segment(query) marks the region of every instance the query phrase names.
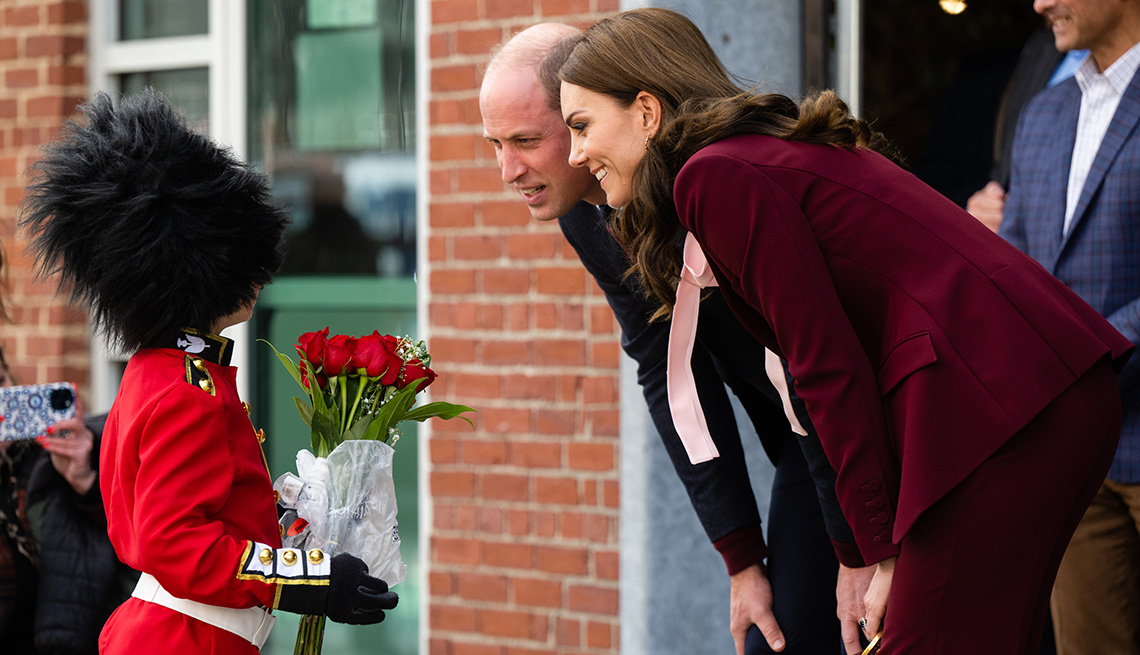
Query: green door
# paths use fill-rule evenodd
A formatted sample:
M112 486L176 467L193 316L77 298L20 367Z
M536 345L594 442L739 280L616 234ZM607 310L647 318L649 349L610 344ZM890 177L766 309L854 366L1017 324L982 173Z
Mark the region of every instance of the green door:
M416 336L415 285L414 280L353 277L284 277L262 291L251 329L256 338L268 340L281 352L297 359L294 347L300 334L330 327L330 334L370 335L374 329L386 334ZM375 653L385 655L413 655L417 653L420 594L420 560L418 550L417 463L419 448L416 423L401 426L405 433L395 445L394 476L399 509L401 557L408 567L406 580L393 589L400 594L400 604L381 625L363 627L327 623L323 652L336 654ZM256 376L253 387L255 423L266 431L266 456L274 478L287 471L296 472L295 457L299 449L310 448L308 429L298 415L292 397L301 395L299 387L265 343L256 342L253 347ZM268 655L290 655L297 629L297 615L279 612L277 625L263 652Z
M246 0L248 148L249 158L272 179L272 196L289 211L293 222L286 235L286 257L278 281L263 290L250 332L295 357L294 345L301 334L329 327L332 334L364 335L376 330L386 334L416 336L415 272L416 268L415 2L411 0ZM420 570L418 544L417 479L417 424L412 424L395 446L394 474L399 510L402 560L409 566L405 581L395 587L401 602L381 625L368 627L327 624L324 652L333 655L414 655L419 645ZM295 469L296 451L309 447L308 429L298 416L292 398L302 392L264 343L253 347L255 416L267 433L267 456L273 476ZM297 617L282 613L264 654L292 654Z

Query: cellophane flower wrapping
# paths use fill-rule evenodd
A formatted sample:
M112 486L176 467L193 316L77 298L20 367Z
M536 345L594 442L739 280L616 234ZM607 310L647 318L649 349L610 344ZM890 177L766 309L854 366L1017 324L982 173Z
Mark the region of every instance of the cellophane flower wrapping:
M350 440L337 445L327 458L317 457L305 449L297 454L297 476L286 472L274 484L283 499L290 498L292 507L281 519L287 534L283 537L283 547L305 549L320 548L331 556L343 552L353 553L364 561L371 575L383 579L391 587L403 581L408 567L401 559L399 530L393 473L393 448L380 441ZM298 519L302 520L303 529L294 529Z
M300 416L310 430L312 451L302 449L297 456L297 473L284 473L273 484L285 511L280 520L284 547L307 549L319 548L331 556L347 552L365 561L370 575L385 580L390 587L404 580L407 566L401 560L393 470L393 459L401 422L459 418L471 423L463 414L475 411L467 406L437 401L413 408L416 395L436 379L425 342L374 333L363 337L343 335L328 336L328 329L302 334L295 348L301 359L297 362L270 346L307 397L293 397ZM324 616L302 618L295 649L295 655L319 655L323 639Z

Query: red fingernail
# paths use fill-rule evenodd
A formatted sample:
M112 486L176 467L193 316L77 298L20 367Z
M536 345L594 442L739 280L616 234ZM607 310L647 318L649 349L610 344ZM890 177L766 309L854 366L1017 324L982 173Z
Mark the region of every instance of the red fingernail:
M46 433L48 434L52 434L54 430L54 427L52 426L48 426L46 429Z

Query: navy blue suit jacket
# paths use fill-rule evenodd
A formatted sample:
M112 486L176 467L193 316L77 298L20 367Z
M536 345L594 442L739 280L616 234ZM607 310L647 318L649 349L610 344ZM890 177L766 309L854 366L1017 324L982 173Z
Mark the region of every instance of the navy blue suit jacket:
M1041 92L1027 105L1020 119L1013 150L1010 190L1000 235L1031 256L1099 312L1134 345L1140 343L1140 132L1140 74L1129 83L1098 151L1079 199L1069 233L1063 234L1068 178L1082 94L1074 78ZM1132 358L1119 376L1123 399L1123 425L1121 441L1108 477L1121 482L1140 483L1140 358Z

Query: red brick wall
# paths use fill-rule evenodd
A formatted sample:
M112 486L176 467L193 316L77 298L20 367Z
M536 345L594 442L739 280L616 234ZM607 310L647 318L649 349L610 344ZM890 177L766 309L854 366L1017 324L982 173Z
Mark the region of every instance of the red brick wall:
M86 97L85 77L87 18L83 1L21 0L0 0L0 237L8 264L8 281L11 324L0 324L0 341L18 379L26 383L66 380L87 384L89 361L83 316L68 310L64 302L55 298L55 283L34 280L31 261L23 255L24 243L16 236L15 223L26 180L24 172L38 157L40 145L58 136L61 124Z
M619 413L618 394L619 350L616 324L602 295L554 224L534 221L519 198L503 186L491 147L482 139L477 100L482 71L490 47L531 24L550 20L584 26L618 9L618 0L435 0L431 3L429 131L430 185L428 244L430 345L440 378L432 396L478 407L475 430L457 422L435 422L429 448L433 521L430 551L430 655L618 654L619 650Z

